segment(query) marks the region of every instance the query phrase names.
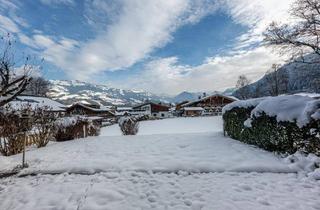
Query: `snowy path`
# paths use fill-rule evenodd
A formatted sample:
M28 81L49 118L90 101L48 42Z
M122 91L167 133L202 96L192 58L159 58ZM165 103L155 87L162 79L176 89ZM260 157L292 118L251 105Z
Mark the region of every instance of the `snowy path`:
M23 209L30 210L55 209L85 209L89 210L104 209L202 209L212 210L237 209L319 209L320 182L291 172L295 172L299 170L295 165L286 163L281 159L270 153L222 136L221 117L209 117L205 118L183 118L141 122L139 136L120 136L119 128L115 125L104 129L101 136L80 140L52 144L44 148L27 152L27 159L30 167L21 174L36 173L64 173L59 175L45 175L29 176L22 178L6 178L0 180L0 209L13 210ZM15 165L21 159L20 155L7 158L0 157L0 168L9 168ZM68 174L63 172L75 173Z

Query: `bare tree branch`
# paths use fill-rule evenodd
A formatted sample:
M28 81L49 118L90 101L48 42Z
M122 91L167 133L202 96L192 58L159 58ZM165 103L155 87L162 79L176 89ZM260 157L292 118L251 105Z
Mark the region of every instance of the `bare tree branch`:
M296 0L292 6L290 14L294 18L298 21L293 25L283 24L282 25L275 22L271 23L264 34L264 42L267 46L271 46L281 51L279 52L285 54L290 54L292 59L295 60L297 59L303 62L310 63L315 63L320 62L320 0ZM309 59L301 58L307 55L312 53L316 56L312 57L307 57Z
M15 70L14 56L11 52L12 50L12 42L9 35L6 37L1 37L1 49L3 49L3 52L1 52L0 63L0 107L1 107L13 100L13 99L24 91L31 80L29 76L30 72L32 71L33 67L27 63L29 60L27 57L23 69L22 75L16 75Z

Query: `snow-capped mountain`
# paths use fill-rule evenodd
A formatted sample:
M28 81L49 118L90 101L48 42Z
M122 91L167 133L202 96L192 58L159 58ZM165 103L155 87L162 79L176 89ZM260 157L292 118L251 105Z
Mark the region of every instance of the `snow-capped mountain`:
M194 93L185 91L183 92L182 92L176 96L174 97L173 97L171 101L175 103L178 103L184 101L189 101L196 100L198 98L199 94L198 93Z
M136 104L141 103L147 100L166 102L170 102L172 98L163 96L158 96L154 94L148 92L136 90L128 90L113 88L111 88L105 85L98 85L80 81L74 80L50 80L51 86L49 91L48 96L58 101L62 102L66 104L70 104L80 101L84 103L94 103L102 105L117 105Z
M61 102L67 105L77 102L104 105L132 105L142 103L147 100L156 102L169 103L178 103L184 101L190 101L198 99L199 96L203 96L204 92L189 92L185 91L175 96L156 95L145 91L139 90L127 90L109 87L105 85L100 85L74 80L48 80L51 84L48 96L53 99ZM207 95L215 93L213 92L208 92Z

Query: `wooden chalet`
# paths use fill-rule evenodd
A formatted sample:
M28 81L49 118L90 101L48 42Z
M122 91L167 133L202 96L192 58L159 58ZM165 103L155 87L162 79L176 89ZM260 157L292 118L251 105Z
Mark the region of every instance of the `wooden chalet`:
M190 102L188 101L184 101L182 102L181 102L177 104L176 103L175 110L177 111L181 110L184 104L186 104Z
M108 109L106 108L100 108L100 106L98 105L87 105L80 103L76 103L71 106L67 108L67 114L70 115L84 115L89 117L93 117L110 118L114 118L115 116L115 114Z
M183 115L184 116L202 116L205 110L203 109L205 108L199 107L184 107L183 109L182 107Z
M158 104L156 103L150 102L146 102L146 103L138 105L138 106L133 107L133 110L146 113L145 114L145 115L149 115L151 117L162 118L166 118L170 116L170 112L169 111L170 107L159 103Z
M215 94L208 96L204 97L192 102L186 103L181 106L184 110L183 115L186 116L194 115L195 113L190 110L186 111L188 107L199 107L203 109L202 115L217 115L221 114L222 110L223 107L228 104L238 100L237 98L231 96L227 96L222 94ZM198 110L199 114L200 110Z

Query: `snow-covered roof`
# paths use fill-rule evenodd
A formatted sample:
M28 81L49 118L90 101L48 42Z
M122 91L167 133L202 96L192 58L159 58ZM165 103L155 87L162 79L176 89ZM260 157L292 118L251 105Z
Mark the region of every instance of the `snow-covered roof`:
M136 109L142 107L142 106L151 105L159 106L168 108L170 107L166 105L161 103L149 102L145 102L145 103L137 105L138 106L133 107L133 109Z
M114 113L110 112L110 109L106 107L94 108L84 104L80 103L77 103L73 104L73 105L69 107L69 109L74 106L80 106L86 109L91 110L97 112L103 112L107 111L113 114Z
M119 111L124 111L133 110L133 107L117 107L116 110Z
M205 110L201 107L184 107L183 110L188 111L203 111Z
M320 93L311 93L304 92L300 93L293 94L296 95L303 96L307 96L313 98L320 98Z
M182 105L182 107L186 107L198 102L203 101L212 97L216 97L215 96L226 98L233 101L238 101L239 99L235 97L231 96L223 95L225 94L216 93L215 94L207 96L197 100L186 103Z
M27 105L29 105L32 107L30 108L43 107L50 107L48 108L52 110L50 111L64 111L66 110L66 106L65 105L46 97L30 96L19 96L14 100L9 103L12 107L16 109L20 109Z

